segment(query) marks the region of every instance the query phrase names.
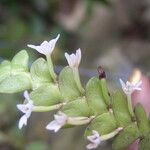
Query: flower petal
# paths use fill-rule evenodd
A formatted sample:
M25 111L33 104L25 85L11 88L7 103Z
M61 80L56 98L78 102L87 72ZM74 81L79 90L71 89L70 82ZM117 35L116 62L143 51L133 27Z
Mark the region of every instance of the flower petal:
M56 38L49 41L50 42L46 41L43 42L39 45L41 46L37 46L28 44L27 46L36 50L40 53L46 55L50 55L54 49L55 47L55 45L60 36L60 34L58 34Z
M58 40L60 36L60 34L58 34L56 38L49 41L49 43L51 54L54 49L56 44L56 43Z
M91 143L87 145L86 148L90 150L91 149L95 149L99 146L98 145L94 143Z
M87 145L87 149L92 149L97 148L100 143L101 143L101 139L98 132L94 130L93 129L92 134L93 135L87 136L87 140L91 142Z
M24 94L24 98L28 101L30 101L30 99L28 91L25 91Z
M67 119L67 117L64 113L60 112L57 113L59 114L54 115L54 118L57 122L59 124L62 126L66 123Z
M78 66L80 64L81 58L81 49L80 48L76 51L76 55L78 59Z
M33 45L29 44L27 46L33 49L37 49L38 46Z
M58 132L60 130L61 126L62 125L59 125L54 119L53 121L49 123L46 127L46 129L51 130L55 131L53 132Z
M139 83L134 84L128 81L127 80L126 85L120 78L120 82L123 90L126 95L130 95L136 90L141 90L142 81L137 82Z
M40 46L43 46L48 45L49 42L47 41L43 41L45 42L42 42Z
M69 65L69 66L73 66L71 64L70 55L67 53L65 53L65 56L67 61Z
M25 125L27 125L27 119L26 115L24 115L20 118L18 126L19 130L20 129Z
M21 112L26 113L27 110L24 104L17 104L17 107Z
M124 88L125 88L126 85L125 84L122 79L119 79L120 83L123 89Z
M45 55L45 53L43 49L43 46L37 46L28 44L27 46L34 49L40 53Z
M76 49L76 54L74 54L74 53L69 55L68 53L65 53L65 56L70 67L73 68L78 68L79 65L81 60L81 51L79 48L77 51Z

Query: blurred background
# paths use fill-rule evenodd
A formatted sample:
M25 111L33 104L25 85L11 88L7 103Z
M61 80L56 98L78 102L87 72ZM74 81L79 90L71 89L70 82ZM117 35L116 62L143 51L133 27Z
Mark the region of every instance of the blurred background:
M97 75L96 70L99 65L103 66L106 71L111 91L115 87L119 87L118 78L127 79L133 68L139 68L144 74L149 75L150 57L150 0L67 0L0 0L0 62L4 59L10 59L19 51L23 49L27 50L30 56L30 64L40 56L36 51L27 48L27 44L39 44L45 40L50 40L60 33L61 35L54 53L54 61L56 65L56 70L59 72L62 67L66 65L66 61L64 56L64 52L72 53L73 52L80 47L82 51L82 61L80 69L81 74L84 81L93 76ZM63 130L56 134L45 130L46 124L52 119L53 113L49 114L34 113L29 121L28 126L21 131L17 128L18 120L21 114L17 111L16 106L17 103L22 103L23 100L22 93L10 95L2 94L0 96L0 150L70 150L84 150L86 143L83 136L85 127L77 127L74 129ZM107 143L103 143L99 149L112 149Z

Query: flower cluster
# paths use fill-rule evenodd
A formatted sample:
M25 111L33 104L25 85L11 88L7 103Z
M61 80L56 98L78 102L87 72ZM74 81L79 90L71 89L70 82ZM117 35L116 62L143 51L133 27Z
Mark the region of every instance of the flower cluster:
M67 124L74 125L78 125L87 124L91 122L96 116L89 116L89 113L87 116L71 117L67 116L64 112L59 111L58 113L54 115L54 120L49 123L46 127L46 129L51 131L58 132L61 128ZM28 92L29 91L24 91L24 97L25 99L23 104L18 104L17 107L23 114L19 121L19 122L18 126L20 130L22 127L27 125L27 122L33 111L38 110L38 108L41 112L41 109L51 110L57 108L57 109L62 107L64 103L56 103L55 105L51 106L35 106L33 101L35 100L31 98ZM77 49L75 54L71 54L65 53L65 57L68 63L69 67L65 67L71 70L70 72L74 74L69 75L73 77L74 82L72 82L73 86L77 87L77 95L81 96L83 94L87 92L87 91L83 89L80 80L78 69L79 66L81 61L81 48ZM49 41L46 41L42 42L39 46L31 45L29 43L28 47L32 48L39 52L40 53L45 55L47 59L47 63L50 75L51 75L53 79L52 83L55 88L55 85L58 84L57 79L57 74L55 77L55 73L54 71L52 62L50 57L51 55L60 36L58 33L57 37ZM109 139L117 135L123 128L121 127L106 135L100 135L98 131L91 129L92 133L92 134L87 136L87 140L90 142L87 146L87 149L94 149L98 147L103 140ZM141 90L142 81L140 81L136 83L132 83L128 81L126 83L121 79L120 78L120 83L124 92L127 96L128 104L128 109L132 116L133 113L131 99L131 97L132 93L136 90ZM98 79L93 78L92 83L92 89L94 88L94 84L95 82L98 86L99 84L99 80L103 79L102 82L102 88L103 95L105 100L110 99L110 97L108 93L108 89L106 87L105 77L106 77L105 73L101 67L99 67L98 71L100 75ZM60 92L59 86L57 85L58 91ZM99 101L99 92L97 98ZM108 117L110 117L109 114L110 113L108 110ZM108 103L107 102L108 108L110 103ZM57 93L55 89L54 88L55 93ZM67 90L65 89L68 93L68 87ZM94 93L95 95L95 91L93 89ZM69 83L67 87L69 86L70 82ZM66 75L65 73L65 77L66 79ZM67 81L68 83L68 79L67 77ZM88 95L84 96L84 98ZM91 90L90 93L91 95ZM74 97L74 92L73 95ZM66 106L66 101L65 104Z
M60 34L58 34L56 38L49 41L50 42L46 41L43 42L39 45L41 46L37 46L29 44L27 46L36 50L40 53L46 55L51 55L51 54L53 51L55 47L56 43L58 40L60 36ZM81 60L81 49L79 48L76 52L76 54L72 54L70 55L67 53L65 53L65 56L67 60L70 67L73 68L78 68L79 65Z
M17 107L20 111L24 113L24 115L20 118L19 123L19 129L20 129L25 125L27 125L27 121L31 114L34 108L33 101L31 100L27 91L25 91L24 94L25 99L24 104L18 104ZM40 53L46 55L51 55L55 47L56 43L58 40L60 36L60 34L58 34L56 38L49 41L45 41L40 44L40 46L37 46L28 44L27 46L36 50ZM50 130L54 130L54 132L57 132L61 127L65 125L67 118L67 117L64 113L60 112L57 113L59 114L54 115L54 121L50 122L46 127L46 129ZM79 65L81 60L81 51L79 48L76 52L76 54L72 54L70 55L67 53L65 53L65 56L67 60L70 67L73 68L78 68Z

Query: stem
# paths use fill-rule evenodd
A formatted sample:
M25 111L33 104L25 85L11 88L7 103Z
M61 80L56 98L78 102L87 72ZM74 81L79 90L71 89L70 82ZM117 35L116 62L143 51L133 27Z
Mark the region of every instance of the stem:
M131 94L129 95L127 95L128 106L130 114L134 119L134 113L131 99Z
M80 79L79 72L78 68L73 68L73 72L76 83L78 88L82 94L85 92L84 88L82 86Z
M104 135L101 136L102 141L104 141L114 137L115 136L124 128L120 127L118 128L114 131L108 134Z
M90 118L88 117L68 117L67 122L68 124L73 125L82 125L87 124L96 116L91 116Z
M45 112L59 109L60 108L66 104L67 103L59 103L61 104L57 104L52 106L34 106L33 111L36 112Z
M53 63L52 62L51 55L46 55L46 57L47 61L50 74L54 81L56 81L57 76L55 72L54 71Z

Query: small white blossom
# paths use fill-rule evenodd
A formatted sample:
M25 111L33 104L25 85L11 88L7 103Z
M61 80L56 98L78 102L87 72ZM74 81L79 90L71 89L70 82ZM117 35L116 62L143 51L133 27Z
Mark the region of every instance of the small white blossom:
M54 120L47 125L46 128L46 129L51 130L55 131L53 132L58 132L61 128L62 127L66 124L68 118L64 113L60 112L57 113L59 114L54 115Z
M36 50L40 53L46 55L50 55L53 51L55 47L55 45L60 36L60 34L58 34L56 38L51 40L48 42L49 41L44 41L40 46L30 45L31 44L27 45L27 46Z
M29 95L27 91L25 91L24 94L25 100L24 104L18 104L17 107L20 111L24 113L24 115L20 118L18 127L19 127L20 130L24 125L27 125L27 120L30 116L33 109L33 102L30 100Z
M135 90L139 90L140 92L141 88L142 82L141 80L138 82L134 84L128 81L125 83L121 80L123 79L120 79L120 83L125 94L127 95L131 95Z
M98 147L101 142L101 139L99 133L97 131L93 130L92 133L92 135L88 136L87 135L87 140L91 142L87 145L87 149L94 149Z
M78 68L79 65L81 60L81 49L79 49L75 52L77 53L75 55L74 53L70 55L67 53L65 53L65 56L67 60L70 67L73 68Z

